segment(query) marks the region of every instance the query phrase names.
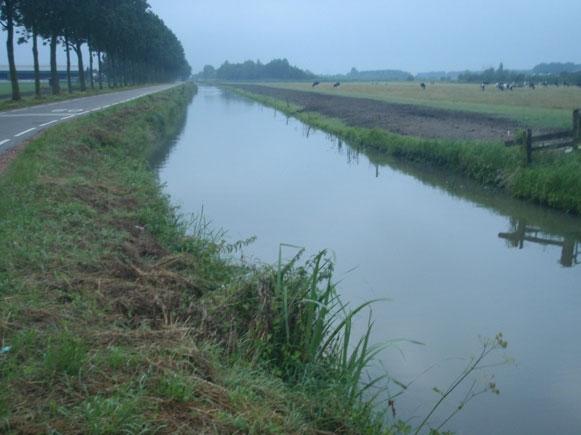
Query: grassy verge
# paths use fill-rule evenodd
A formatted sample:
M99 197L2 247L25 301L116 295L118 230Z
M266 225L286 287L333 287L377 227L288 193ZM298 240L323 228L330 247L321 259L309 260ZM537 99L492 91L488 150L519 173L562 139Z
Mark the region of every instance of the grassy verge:
M0 432L7 433L319 433L392 433L363 398L365 386L359 382L363 369L378 349L370 347L367 335L356 343L349 343L352 315L338 300L332 278L332 266L323 253L301 266L298 258L270 267L242 265L228 258L235 248L208 232L202 221L191 227L178 217L161 190L148 162L179 130L196 87L185 85L55 127L33 141L0 178Z
M129 86L131 87L119 88L108 88L100 89L96 88L92 90L89 87L86 92L75 91L72 93L68 93L66 89L61 89L61 95L56 95L44 94L40 99L33 95L24 95L20 101L14 101L8 98L4 99L0 99L0 112L4 111L17 109L52 103L104 94L129 90L138 88L141 86Z
M523 167L524 156L521 149L504 147L503 143L463 142L417 138L395 134L384 130L354 127L347 125L341 121L313 112L304 112L301 107L270 97L250 93L231 86L235 92L275 108L314 127L331 133L345 140L355 147L371 149L382 152L402 160L438 166L470 178L483 185L503 189L514 197L534 202L567 212L577 214L581 214L581 153L565 155L561 153L535 153L534 164L528 167Z

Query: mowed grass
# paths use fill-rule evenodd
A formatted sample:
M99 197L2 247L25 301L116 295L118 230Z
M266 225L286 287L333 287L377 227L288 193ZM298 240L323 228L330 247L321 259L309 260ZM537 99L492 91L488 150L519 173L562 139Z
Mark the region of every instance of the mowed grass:
M489 85L484 93L478 84L427 83L427 90L422 90L419 82L360 82L344 83L338 88L334 88L332 83L325 82L314 88L310 83L263 83L267 86L359 98L368 98L393 103L418 105L444 109L465 111L496 115L514 119L532 128L541 128L558 129L571 127L573 110L581 107L581 87L539 87L535 90L524 88L517 88L512 91L501 92Z
M19 84L20 91L23 96L29 96L35 92L35 85L33 81L20 81ZM11 83L7 81L0 81L0 100L6 99L10 99L12 95L12 90ZM41 91L44 96L50 92L50 88L47 80L41 80ZM61 85L63 93L67 94L67 84L66 80L62 80ZM73 89L75 92L79 92L80 88L79 84L75 81L73 84ZM90 84L87 82L88 86Z
M10 82L5 81L0 83L0 99L10 98L12 90ZM33 82L20 82L19 84L21 93L34 92L35 88ZM43 88L48 89L48 86L44 85Z

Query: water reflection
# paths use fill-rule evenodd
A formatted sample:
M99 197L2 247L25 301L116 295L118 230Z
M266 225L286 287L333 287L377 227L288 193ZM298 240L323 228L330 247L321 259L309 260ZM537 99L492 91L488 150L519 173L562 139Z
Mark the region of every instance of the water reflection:
M175 136L168 137L165 142L159 145L149 157L149 166L155 171L159 171L166 163L172 151L178 143L188 121L188 112L186 111L180 115L177 126Z
M348 165L358 165L360 161L359 157L361 153L366 155L375 173L375 177L379 179L380 167L385 166L413 175L423 183L444 190L454 196L466 199L507 217L510 232L499 232L498 237L508 242L507 247L512 248L525 249L528 245L559 248L561 252L559 262L563 267L569 268L581 264L581 232L578 218L552 210L515 200L504 193L499 191L490 191L470 181L454 175L447 174L435 168L420 168L395 160L376 151L344 144L343 140L332 135L326 134L327 139L332 143L336 143L336 149L339 154L345 156ZM311 133L310 129L303 134L307 139Z
M525 220L517 220L511 219L511 232L505 233L499 233L499 238L506 240L509 248L525 249L525 242L543 246L552 246L561 248L561 254L559 262L563 267L572 267L580 264L579 241L569 236L561 236L554 234L548 233L541 228L534 226L528 225Z

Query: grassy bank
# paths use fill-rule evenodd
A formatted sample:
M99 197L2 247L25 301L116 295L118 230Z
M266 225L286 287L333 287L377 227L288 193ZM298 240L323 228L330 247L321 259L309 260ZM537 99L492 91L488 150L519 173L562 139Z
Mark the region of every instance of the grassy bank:
M418 138L400 135L379 129L352 127L336 119L326 117L316 112L304 112L301 107L266 96L254 94L232 87L238 93L275 108L312 126L338 136L354 146L376 150L402 160L437 166L468 177L483 185L505 190L513 197L530 201L567 212L577 214L581 213L581 153L565 155L560 153L535 153L533 165L525 168L523 151L517 147L507 148L502 143L466 142Z
M7 433L370 433L390 433L362 398L366 387L359 381L364 367L378 349L370 346L365 335L358 343L349 343L352 313L340 304L332 279L332 265L323 253L303 264L299 258L269 267L239 264L229 258L236 249L208 231L202 220L191 226L178 217L161 190L148 162L151 156L162 152L181 126L195 86L185 85L55 127L33 141L0 177L0 432Z

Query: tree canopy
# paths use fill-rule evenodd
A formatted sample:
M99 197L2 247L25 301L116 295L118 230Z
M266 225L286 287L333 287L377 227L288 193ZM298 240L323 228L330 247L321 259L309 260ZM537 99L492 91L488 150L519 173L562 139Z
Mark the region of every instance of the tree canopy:
M207 64L202 71L198 74L198 78L207 79L231 80L235 81L240 80L298 80L313 79L315 75L291 65L287 59L275 59L266 64L262 64L259 60L255 62L250 60L240 63L230 63L226 61L217 69Z
M121 85L157 81L166 81L190 77L191 69L186 59L182 44L176 36L156 14L152 12L147 0L0 0L3 29L10 33L7 48L11 70L15 70L15 62L12 55L10 32L13 27L21 29L21 33L25 35L21 40L32 40L36 47L36 37L40 37L48 41L51 47L51 62L53 93L58 93L58 75L56 61L56 48L60 43L77 54L82 91L85 87L84 80L83 46L88 46L90 57L89 62L91 66L90 77L93 85L93 59L96 54L100 66L99 73L104 73L110 85ZM38 65L38 49L36 48L35 56L35 65ZM18 86L16 75L13 81L13 86Z

